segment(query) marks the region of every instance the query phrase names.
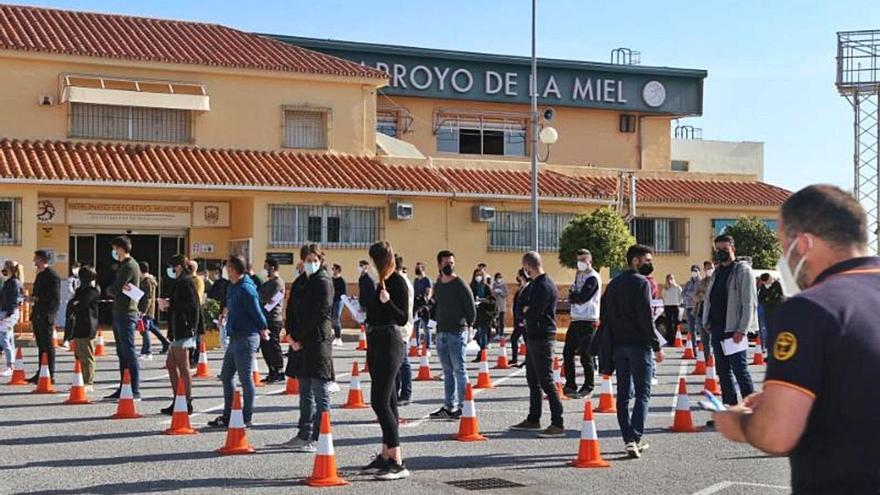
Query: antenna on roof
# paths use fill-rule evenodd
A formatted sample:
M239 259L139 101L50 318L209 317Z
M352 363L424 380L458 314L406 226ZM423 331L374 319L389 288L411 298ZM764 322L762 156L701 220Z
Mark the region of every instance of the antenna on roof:
M676 125L674 129L673 134L675 139L702 140L702 128L692 126L687 124L683 125L678 123L678 120L676 120Z
M624 47L620 47L611 50L611 63L621 65L641 65L641 52Z

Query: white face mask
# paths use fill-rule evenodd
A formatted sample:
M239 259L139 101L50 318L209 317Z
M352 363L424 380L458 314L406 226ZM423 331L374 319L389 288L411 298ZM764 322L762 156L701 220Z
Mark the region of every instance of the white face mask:
M167 266L166 271L167 276L171 279L175 279L177 278L177 274L174 268L172 267L168 267Z
M79 269L80 268L73 268L72 270L72 274L74 277L78 277Z
M586 271L590 268L589 267L588 263L583 261L578 261L577 263L577 267L579 271Z
M476 276L475 279L476 282L478 283L482 282L483 278L482 276Z
M259 274L261 279L267 279L269 276L269 274L267 270L266 269L262 269Z
M221 274L221 278L224 279L229 280L229 275L227 270L225 266L222 269Z
M806 256L803 256L792 271L790 264L790 258L798 241L796 238L789 247L786 253L779 261L777 265L777 269L780 274L779 281L785 296L790 297L794 296L804 289L798 282L798 277L806 260ZM808 237L809 243L809 247L812 248L812 239Z
M700 272L698 271L692 271L691 274L691 279L695 280L699 279L700 275Z
M710 277L712 276L714 272L714 268L706 270L706 277Z
M310 276L317 272L321 266L320 262L317 261L313 262L304 262L304 269L307 275Z

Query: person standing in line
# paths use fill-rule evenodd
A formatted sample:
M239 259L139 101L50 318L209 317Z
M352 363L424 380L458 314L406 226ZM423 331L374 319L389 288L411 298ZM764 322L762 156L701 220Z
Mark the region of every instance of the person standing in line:
M192 259L188 259L188 269L193 275L192 279L196 290L200 306L205 303L206 295L206 285L204 279L201 277L196 275L199 270L198 262ZM195 337L196 341L196 346L189 350L190 362L190 367L195 368L198 363L202 337L201 333L197 333Z
M172 415L178 388L178 382L182 380L186 389L187 407L189 414L193 412L192 399L192 381L188 353L196 344L196 337L202 330L204 324L195 281L197 276L191 272L191 265L186 257L180 254L171 257L167 271L167 276L175 282L169 299L160 299L158 305L160 310L168 313L169 334L171 342L165 365L168 372L172 391L172 403L167 407L160 410L161 414Z
M331 312L334 335L333 346L340 346L344 344L341 338L342 327L340 323L343 306L341 298L347 294L347 285L345 280L342 276L342 267L338 264L332 264L332 281L334 291L332 313Z
M695 297L698 291L702 279L699 265L692 265L689 278L682 290L682 301L685 308L685 313L688 332L688 337L691 341L692 347L696 353L697 347L698 340L697 336L698 328L697 322L698 320L695 311L696 302Z
M376 283L371 275L369 262L365 260L360 260L358 264L359 269L358 288L359 288L358 299L359 305L362 311L367 312L367 302L375 290Z
M284 325L283 302L285 284L279 273L279 264L276 259L268 258L263 265L266 273L266 279L258 290L260 301L269 330L269 339L261 341L261 351L269 371L266 377L262 379L262 383L273 383L284 380L283 372L284 368L283 352L281 348L280 339L281 330Z
M648 413L651 394L651 379L654 369L654 362L661 363L664 357L656 333L651 305L651 286L645 275L652 272L653 252L648 246L634 245L629 248L626 254L628 269L610 281L602 301L603 331L609 333L617 381L617 416L627 455L631 458L639 458L650 445L643 439L645 422ZM629 404L635 391L635 403L630 416Z
M701 280L694 296L694 310L695 322L703 348L704 359L707 361L712 348L711 343L711 335L707 328L702 323L703 306L707 295L707 290L709 282L714 271L714 265L710 260L703 263L703 276Z
M737 344L746 338L747 333L755 333L758 329L756 314L757 297L755 279L747 263L736 260L734 238L728 235L720 235L715 240L715 258L717 265L708 285L703 307L703 324L711 332L712 346L724 404L733 405L738 404L737 393L733 380L735 375L743 399L754 392L754 385L748 368L747 349L727 355L724 353L723 342L728 339Z
M247 274L247 264L240 255L232 255L226 265L230 283L227 289L226 311L226 329L229 342L226 348L221 369L220 378L223 385L224 399L223 414L208 422L208 427L223 428L228 426L232 406L234 386L234 378L237 374L243 392L242 416L246 426L251 426L254 398L256 390L253 380L253 357L259 348L261 338L268 338L268 327L259 300L255 283Z
M259 276L255 271L251 263L247 261L247 270L246 274L251 278L257 288L259 288L263 283L267 275L266 273L263 273Z
M56 314L59 310L61 281L57 274L49 265L49 256L45 251L39 250L34 253L33 263L37 273L32 289L32 300L31 319L34 335L40 356L46 354L53 384L55 380L55 348L53 342L54 323ZM39 376L39 369L29 380L30 383L37 383Z
M412 389L412 368L407 352L404 352L401 366L396 380L397 400L398 406L407 406L411 403ZM400 327L402 334L401 336L404 343L404 350L407 346L409 337L412 334L414 326L414 317L412 309L414 305L414 289L413 285L406 276L403 257L395 253L394 255L396 271L403 279L407 285L408 305L410 309L409 316L406 325Z
M513 331L511 337L511 345L512 359L509 365L519 367L525 366L526 356L523 354L523 362L519 364L519 339L523 338L524 343L526 341L525 324L525 320L522 311L522 307L521 296L529 281L527 276L523 270L519 269L516 276L517 286L517 290L514 295L512 308L513 314Z
M485 269L475 268L472 274L472 278L470 283L470 287L476 301L479 301L486 298L491 293L491 289L484 277Z
M783 303L785 299L780 281L778 279L774 280L769 273L763 273L760 278L760 284L757 295L760 304L763 309L764 325L761 329L761 337L765 355L769 344L768 328L778 307Z
M475 337L481 351L472 362L476 363L481 361L481 353L487 349L489 344L492 327L497 321L498 313L496 302L494 295L489 290L486 297L477 301L475 325L477 330Z
M330 410L330 386L335 377L332 352L333 332L332 328L333 282L324 265L324 255L318 244L307 244L300 249L300 258L303 263L303 273L293 282L287 308L285 328L289 331L288 340L298 364L297 373L300 386L298 433L284 445L296 452L316 452L322 413Z
M682 288L676 282L673 274L667 274L663 288L662 295L664 306L664 317L666 328L666 339L669 346L673 345L677 329L680 322L680 310L682 303Z
M139 268L141 272L141 282L139 288L145 293L138 302L138 309L143 319L144 330L142 337L141 358L148 360L152 360L152 347L150 334L156 336L163 346L160 354L165 354L169 351L170 341L161 332L157 323L156 315L157 305L158 283L156 279L150 272L149 264L142 260L139 264Z
M78 275L78 271L81 266L80 262L71 262L69 269L69 274L66 280L62 284L60 295L59 310L56 314L54 325L59 328L66 329L66 311L68 303L79 286L80 282ZM61 347L65 349L69 349L69 342L70 338L66 333Z
M94 339L97 333L98 321L98 301L100 297L100 293L96 286L96 272L90 265L78 266L78 277L79 285L69 303L66 309L66 322L71 328L71 337L75 347L75 358L80 362L83 381L87 392L93 392L93 388L95 369L95 354Z
M492 285L492 293L495 297L496 305L498 309L498 316L496 326L496 337L499 339L504 336L506 310L507 306L507 300L509 292L506 282L501 273L496 273L494 277L494 281Z
M402 458L399 435L399 418L396 388L396 381L406 350L401 327L405 326L411 318L410 297L407 281L395 268L395 258L392 246L388 242L382 241L371 245L369 255L375 267L378 280L376 289L369 298L367 309L367 359L371 376L371 405L382 428L382 449L372 462L363 468L362 472L375 474L375 478L381 480L394 480L406 478L410 475Z
M219 329L219 337L221 349L225 350L227 341L225 324L226 302L226 295L229 283L223 264L214 264L209 271L209 276L213 282L206 292L206 300L213 300L218 303L220 311L217 317L217 325Z
M444 393L444 406L428 415L431 419L452 420L461 418L466 385L468 381L466 365L466 348L469 329L474 323L476 315L474 296L469 287L455 272L455 255L451 251L443 250L437 254L437 263L440 276L434 288L434 299L435 319L437 323L437 353L443 369Z
M417 333L420 327L424 333L424 339L420 339L422 343L430 348L432 346L431 331L429 326L430 312L430 302L433 297L433 283L431 278L427 276L426 268L424 263L418 262L415 267L415 273L416 277L413 283L414 293L414 313L416 317L414 323Z
M563 391L568 398L590 397L594 387L594 374L593 357L589 351L593 334L600 321L601 276L592 266L592 254L586 249L580 249L577 253L577 271L575 280L569 291L571 323L567 332L563 352L563 359L566 383ZM584 385L578 391L575 361L575 353L579 354L584 374Z
M20 321L20 306L24 300L23 279L23 270L20 264L12 260L5 260L2 270L5 279L0 290L0 340L5 356L6 365L0 376L6 377L11 376L14 370L15 350L14 326Z

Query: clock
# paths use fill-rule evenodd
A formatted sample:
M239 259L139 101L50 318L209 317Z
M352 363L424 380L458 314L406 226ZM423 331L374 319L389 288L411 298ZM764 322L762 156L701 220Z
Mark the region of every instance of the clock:
M653 80L646 83L643 88L642 93L643 99L648 106L655 108L662 106L664 104L666 97L666 91L664 85L658 81Z

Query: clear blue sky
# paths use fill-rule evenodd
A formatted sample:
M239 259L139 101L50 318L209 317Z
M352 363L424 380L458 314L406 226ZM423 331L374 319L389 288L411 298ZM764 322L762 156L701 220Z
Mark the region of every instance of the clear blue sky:
M834 88L837 30L880 29L879 0L740 0L735 2L682 0L646 1L538 0L538 56L607 62L610 50L621 45L642 51L642 64L706 69L710 73L705 85L704 116L687 122L702 129L705 139L765 141L766 181L792 189L821 180L852 188L852 109ZM168 0L136 1L57 0L33 2L42 6L220 23L245 30L315 37L521 55L529 55L530 1L521 0L366 1L362 0L175 1Z

